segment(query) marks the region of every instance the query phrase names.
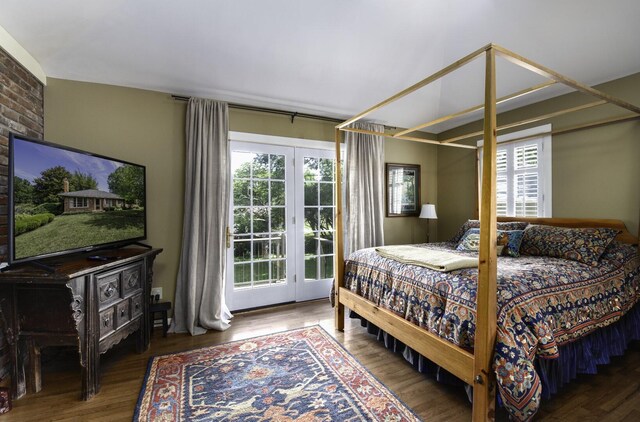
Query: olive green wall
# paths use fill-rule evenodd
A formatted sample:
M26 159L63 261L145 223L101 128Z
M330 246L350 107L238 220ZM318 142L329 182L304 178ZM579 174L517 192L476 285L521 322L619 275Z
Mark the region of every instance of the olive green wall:
M434 145L402 140L387 138L385 145L385 161L390 163L417 164L421 165L421 203L431 203L436 204L436 210L439 216L440 210L437 204L438 190L437 174L439 157L438 152L438 146ZM422 220L417 217L393 217L384 219L384 226L385 244L389 245L396 244L421 243L426 241L427 220ZM430 237L433 242L437 238L438 220L430 220Z
M45 139L50 141L141 164L147 166L148 244L165 249L157 259L154 274L154 287L162 287L164 298L173 299L180 251L184 194L184 132L186 103L172 99L169 94L122 87L49 78L45 93ZM230 109L230 130L305 139L333 141L335 127L332 123L309 119L295 118L293 125L289 117L255 112ZM387 143L385 161L422 164L422 197L434 202L437 194L437 150L435 146L392 140ZM385 220L385 235L388 243L406 243L423 241L425 226L415 218L405 217ZM431 228L435 233L435 223Z
M477 191L476 176L476 150L438 146L438 195L437 199L438 207L438 241L445 241L451 238L466 220L475 217Z
M637 234L640 211L640 120L620 123L553 136L552 163L552 217L601 218L613 218L623 220L632 234ZM438 192L440 239L444 240L451 237L466 219L474 217L476 209L476 172L475 151L470 150L438 146ZM572 93L508 112L498 116L498 125L508 123L593 101L593 98L579 93ZM614 106L606 105L575 113L560 116L550 120L554 130L610 117L631 114L631 112ZM640 106L640 73L632 75L597 86L600 90ZM438 135L440 139L481 129L482 122L477 122ZM540 124L533 124L516 128L520 130Z
M295 118L293 125L289 116L271 114L251 111L241 110L230 108L229 124L231 131L254 133L268 135L314 140L334 142L334 128L335 124L318 120Z
M45 91L45 139L54 142L145 165L147 173L147 195L148 243L165 251L158 256L154 269L154 286L163 288L163 297L173 299L182 231L181 225L183 208L185 103L174 101L169 95L148 91L97 84L77 82L49 78Z

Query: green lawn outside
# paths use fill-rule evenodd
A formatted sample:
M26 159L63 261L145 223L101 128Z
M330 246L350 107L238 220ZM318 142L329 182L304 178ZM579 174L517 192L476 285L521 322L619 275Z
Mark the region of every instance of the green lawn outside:
M19 259L42 254L86 247L97 244L110 243L132 238L144 237L144 210L122 210L108 212L73 214L56 216L52 222L44 226L15 237L15 258Z

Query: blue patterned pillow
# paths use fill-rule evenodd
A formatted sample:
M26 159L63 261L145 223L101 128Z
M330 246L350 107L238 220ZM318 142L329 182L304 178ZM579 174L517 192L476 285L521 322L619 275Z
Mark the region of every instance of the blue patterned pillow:
M608 245L614 240L619 231L611 228L569 228L539 225L531 225L525 230L520 252L524 255L556 257L567 259L595 266Z
M504 246L502 253L502 255L514 257L519 257L521 244L524 237L524 230L498 230L498 238L497 240L498 246Z
M480 220L469 220L464 223L454 237L449 241L453 243L458 243L467 232L471 228L480 228ZM497 229L500 230L510 231L515 230L524 230L528 226L529 222L520 222L517 221L513 222L497 222Z

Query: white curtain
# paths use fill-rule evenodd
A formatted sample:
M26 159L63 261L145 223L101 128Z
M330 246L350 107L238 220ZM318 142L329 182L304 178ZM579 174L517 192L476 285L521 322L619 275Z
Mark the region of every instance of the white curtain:
M185 190L182 248L176 288L175 309L171 332L189 332L193 335L205 333L207 329L226 330L232 316L225 303L226 255L225 230L228 224L228 206L230 198L230 171L228 129L228 104L205 99L191 98L188 103L186 119Z
M346 254L364 248L384 245L383 223L384 219L384 137L375 135L346 132L347 163L345 167L346 183L345 224L346 228ZM357 122L352 126L356 128L379 132L384 132L384 125Z

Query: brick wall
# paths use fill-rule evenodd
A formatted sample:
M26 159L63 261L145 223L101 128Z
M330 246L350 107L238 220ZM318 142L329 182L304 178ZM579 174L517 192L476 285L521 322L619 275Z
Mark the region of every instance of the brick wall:
M8 182L8 144L9 132L19 133L37 139L42 139L44 131L44 121L43 86L38 79L31 74L0 48L0 261L6 261L7 253L7 204ZM3 330L0 330L0 379L7 375L7 350Z

